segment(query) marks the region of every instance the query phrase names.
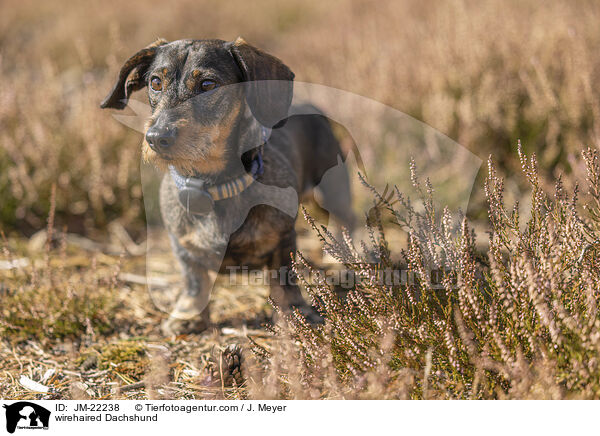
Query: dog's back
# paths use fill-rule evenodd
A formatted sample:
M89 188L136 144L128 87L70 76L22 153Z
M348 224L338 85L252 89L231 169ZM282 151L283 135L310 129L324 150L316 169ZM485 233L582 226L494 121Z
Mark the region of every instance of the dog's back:
M305 105L301 112L313 112L309 115L293 115L288 118L284 126L273 131L275 136L284 135L289 145L295 149L288 152L297 157L291 161L296 165L297 173L300 178L298 185L300 198L308 198L313 190L317 191L316 199L320 206L328 212L332 214L346 227L350 230L354 228L355 220L351 206L352 202L349 176L346 164L347 152L343 150L333 132L332 125L329 119L313 106Z

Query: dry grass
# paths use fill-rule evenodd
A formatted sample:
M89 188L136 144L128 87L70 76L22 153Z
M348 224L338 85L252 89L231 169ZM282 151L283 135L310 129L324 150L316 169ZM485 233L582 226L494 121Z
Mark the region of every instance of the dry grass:
M71 242L63 235L58 235L63 244L40 252L33 237L29 243L21 239L13 239L5 244L3 258L18 262L27 259L29 264L0 272L1 293L0 328L0 397L5 398L200 398L220 398L232 396L231 386L222 386L220 380L221 371L216 371L219 353L230 344L246 343L247 334L259 340L268 334L260 326L269 316L264 307L265 295L261 291L239 298L239 294L218 286L214 294L214 328L202 334L181 336L168 340L156 329L166 315L155 308L145 287L131 279L132 274L145 273L144 256L116 255L96 249L91 253L79 239ZM19 383L21 375L42 383L51 389L46 395L33 392Z

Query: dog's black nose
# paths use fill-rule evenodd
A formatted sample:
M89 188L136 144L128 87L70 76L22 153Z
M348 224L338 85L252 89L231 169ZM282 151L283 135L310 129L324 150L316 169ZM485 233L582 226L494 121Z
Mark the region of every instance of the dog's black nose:
M146 140L151 148L156 151L164 150L172 146L175 141L176 133L175 129L166 127L162 128L156 126L152 126L146 133Z

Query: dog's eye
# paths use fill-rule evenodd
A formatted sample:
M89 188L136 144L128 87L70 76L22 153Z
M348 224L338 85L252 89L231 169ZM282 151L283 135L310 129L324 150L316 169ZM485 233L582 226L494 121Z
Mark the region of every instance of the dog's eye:
M162 80L156 76L151 79L151 88L155 91L161 91L162 89Z
M204 91L208 91L213 89L217 87L217 85L215 81L211 80L203 80L200 85L201 90Z

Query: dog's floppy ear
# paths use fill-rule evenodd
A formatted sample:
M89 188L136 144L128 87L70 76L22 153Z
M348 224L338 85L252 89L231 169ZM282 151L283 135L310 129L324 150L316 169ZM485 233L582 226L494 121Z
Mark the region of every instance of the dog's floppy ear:
M128 59L121 68L117 81L109 94L100 105L101 108L108 108L121 109L125 108L132 92L142 89L146 84L144 78L145 73L155 57L158 47L168 43L163 39L159 39L138 52Z
M235 42L231 43L229 48L242 73L244 82L249 82L246 97L249 106L253 114L260 123L267 127L281 127L285 122L292 99L294 73L277 58L262 51L248 44L240 37Z

